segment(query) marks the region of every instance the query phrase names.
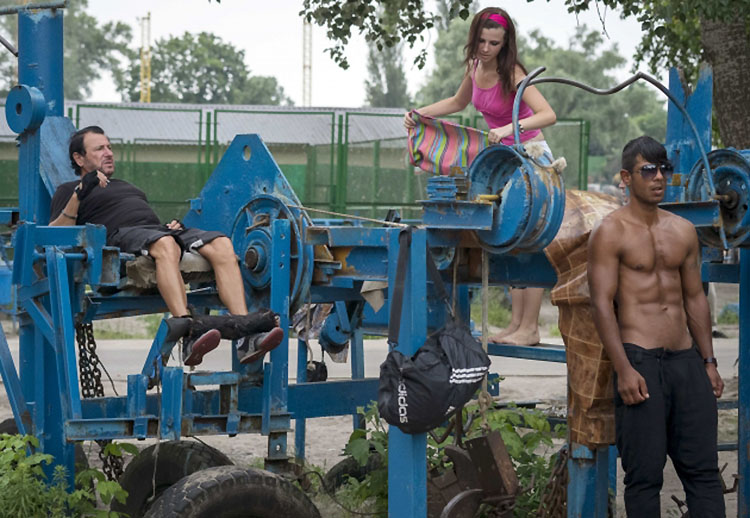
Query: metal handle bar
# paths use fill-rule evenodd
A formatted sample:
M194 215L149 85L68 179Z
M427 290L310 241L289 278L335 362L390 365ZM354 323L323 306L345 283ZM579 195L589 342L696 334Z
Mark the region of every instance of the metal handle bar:
M39 9L52 9L65 8L68 0L58 0L58 1L42 3L32 3L21 5L11 6L0 8L0 15L12 14L16 14L23 11ZM0 35L0 45L4 46L9 51L16 57L18 57L18 50L10 42Z
M68 0L56 0L58 1L35 3L27 3L29 4L11 6L0 8L0 15L15 14L22 11L40 9L50 9L65 8Z
M674 95L659 81L647 74L639 72L622 82L608 89L598 89L572 79L553 77L533 79L544 71L547 67L538 67L530 72L519 85L514 101L512 115L513 132L515 145L520 144L520 135L518 119L520 104L524 91L528 86L545 83L559 83L577 87L591 93L598 95L608 95L618 92L636 81L642 79L652 84L664 94L678 108L689 125L695 137L704 166L703 175L708 197L711 197L715 192L713 181L710 174L711 169L706 152L700 139L698 131L694 123L684 107Z

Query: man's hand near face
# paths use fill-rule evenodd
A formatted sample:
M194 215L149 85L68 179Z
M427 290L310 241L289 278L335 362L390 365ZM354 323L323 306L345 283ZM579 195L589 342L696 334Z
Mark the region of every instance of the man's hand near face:
M91 193L91 192L97 185L104 188L109 184L109 180L106 175L98 171L92 171L83 176L80 185L74 190L80 202Z

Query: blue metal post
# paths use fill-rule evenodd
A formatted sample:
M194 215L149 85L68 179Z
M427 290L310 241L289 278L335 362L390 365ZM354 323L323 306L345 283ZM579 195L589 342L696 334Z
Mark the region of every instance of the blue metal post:
M307 341L299 337L297 341L298 346L297 359L297 384L307 382ZM300 460L304 460L305 456L306 419L302 418L296 418L295 423L295 457Z
M291 230L289 220L279 219L273 222L273 234L271 258L272 263L271 298L271 309L280 316L280 325L285 335L281 345L273 350L270 355L272 366L270 379L264 379L264 384L270 384L271 393L270 414L287 413L288 391L288 352L290 273L290 256ZM287 430L281 431L270 430L268 441L268 454L267 461L287 461ZM270 469L272 464L267 463Z
M567 518L606 518L608 514L609 458L607 446L594 449L575 443L570 443L570 457L568 461L569 479L567 494Z
M54 116L64 116L63 79L63 10L51 9L35 11L21 11L18 15L18 32L19 44L18 67L19 83L38 88L44 95L47 106L47 115Z
M669 90L677 99L681 101L700 133L701 142L705 150L710 150L711 138L712 92L713 85L711 69L707 66L701 70L697 84L689 96L685 91L676 68L670 69L669 78ZM687 174L700 157L700 152L693 133L686 119L677 107L671 101L668 105L666 140L665 144L669 157L674 163L677 173ZM681 196L678 190L669 189L664 201L678 201L677 197Z
M351 365L352 379L362 379L365 377L364 364L363 336L363 331L360 325L356 325L352 332L350 343L351 359ZM353 429L363 428L362 417L355 413L353 416Z
M427 513L426 504L426 434L411 435L405 434L392 425L389 429L388 504L388 514L390 518L425 518ZM410 257L404 290L404 299L399 338L399 349L407 356L411 355L425 342L427 331L427 308L425 259L426 247L426 231L422 229L413 231ZM395 284L397 260L399 247L398 232L390 232L388 260L389 264L389 304L391 303Z
M18 13L18 36L19 40L18 71L20 83L37 88L44 96L47 116L63 116L64 107L63 90L63 19L62 10L45 9L34 12L22 11ZM50 196L45 187L39 174L40 154L40 128L22 133L20 138L19 157L19 190L20 220L47 223L49 217Z
M738 497L738 517L744 517L750 516L750 506L748 500L750 496L750 376L748 372L750 366L750 293L750 250L743 247L740 251L740 274L739 293L740 299L739 342L738 413L738 472L739 476Z

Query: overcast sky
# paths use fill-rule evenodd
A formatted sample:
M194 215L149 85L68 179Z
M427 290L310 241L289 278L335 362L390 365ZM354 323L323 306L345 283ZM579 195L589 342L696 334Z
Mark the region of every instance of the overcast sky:
M302 101L302 19L298 14L302 7L302 0L223 0L219 3L202 0L89 0L89 12L101 22L118 20L130 24L134 30L134 45L140 44L139 18L151 11L151 29L152 41L172 35L203 31L214 32L224 40L245 51L246 63L253 75L268 75L276 77L288 96L299 106ZM313 25L312 74L312 106L343 107L361 107L365 102L364 83L366 77L367 47L361 37L354 38L346 50L351 68L345 71L339 68L324 51L329 45L322 28ZM530 4L522 0L493 2L481 0L481 7L496 6L505 8L514 19L521 35L537 28L560 45L566 45L579 23L600 30L599 15L594 11L578 16L568 14L563 0L536 0ZM629 59L629 65L618 73L623 78L629 75L630 59L640 38L640 26L635 19L621 20L618 12L608 11L600 14L605 18L610 43L616 43L622 55ZM416 51L407 52L405 61L411 94L415 93L425 81L426 72L435 64L431 58L425 70L418 70L412 63ZM120 101L109 77L94 80L92 101ZM435 37L434 32L425 43L429 50Z

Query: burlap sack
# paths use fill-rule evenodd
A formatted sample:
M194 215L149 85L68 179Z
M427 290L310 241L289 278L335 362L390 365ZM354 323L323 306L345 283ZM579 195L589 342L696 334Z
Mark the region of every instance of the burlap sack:
M559 329L566 345L568 380L568 424L570 440L591 447L615 443L612 368L593 323L587 277L587 246L589 235L598 222L621 205L616 198L601 193L567 190L564 218L556 238L544 251L557 274L559 280L551 292L551 302L559 308Z

